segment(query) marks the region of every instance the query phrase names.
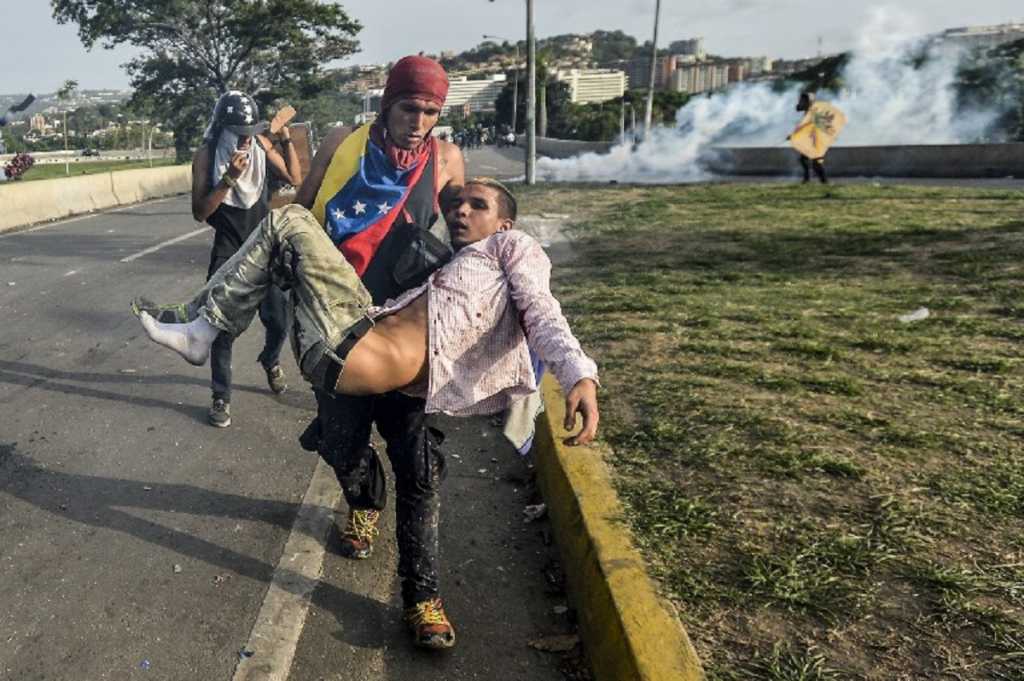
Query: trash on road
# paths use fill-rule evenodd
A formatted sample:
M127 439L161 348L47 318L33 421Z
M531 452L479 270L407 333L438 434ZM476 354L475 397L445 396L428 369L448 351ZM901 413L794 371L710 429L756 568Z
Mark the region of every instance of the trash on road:
M530 641L528 644L532 648L546 652L566 652L570 651L578 645L580 641L579 635L573 634L568 634L566 635L557 635L547 636Z
M151 665L151 662L147 659L145 659L140 662L139 667L141 669L146 670L150 669Z
M542 518L546 515L547 512L546 503L540 503L538 504L525 506L523 510L524 519L524 523L528 523L533 522Z
M930 312L928 308L924 307L920 307L912 312L907 314L902 315L898 318L901 323L911 323L925 320L930 317Z
M558 605L553 607L553 613L558 616L565 615L569 610L568 606L562 605Z
M255 653L251 651L244 648L239 651L239 659L244 660L253 657Z
M177 574L181 573L183 570L182 566L179 564L174 564L173 569L173 573Z

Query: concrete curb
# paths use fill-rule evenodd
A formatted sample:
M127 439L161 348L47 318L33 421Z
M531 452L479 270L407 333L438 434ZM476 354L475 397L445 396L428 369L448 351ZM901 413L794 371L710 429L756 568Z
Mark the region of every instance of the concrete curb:
M566 571L569 594L578 613L580 633L597 681L698 681L705 677L699 660L682 624L663 605L626 530L621 524L622 506L614 490L600 448L570 448L563 445L564 396L552 375L546 374L540 387L547 408L538 420L534 451L540 490L544 498Z

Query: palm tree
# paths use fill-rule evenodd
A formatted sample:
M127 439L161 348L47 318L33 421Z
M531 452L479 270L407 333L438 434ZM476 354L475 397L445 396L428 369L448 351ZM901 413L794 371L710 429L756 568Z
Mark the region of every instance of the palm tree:
M56 93L57 98L62 101L66 101L73 98L78 88L78 81L69 78ZM64 143L65 151L68 152L67 121L67 111L65 106L63 113ZM66 170L66 176L70 174L68 161L66 156L65 168Z

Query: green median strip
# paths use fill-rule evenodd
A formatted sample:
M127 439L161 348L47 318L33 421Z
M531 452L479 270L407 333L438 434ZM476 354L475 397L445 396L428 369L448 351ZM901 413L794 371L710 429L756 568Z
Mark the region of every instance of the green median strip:
M611 449L612 479L624 506L624 517L662 594L674 602L710 679L1019 678L1024 668L1024 270L1024 194L1008 190L776 185L658 187L550 185L519 190L523 213L561 212L572 204L575 260L555 270L555 287L571 323L602 369L602 436Z
M72 162L67 165L67 171L63 162L42 164L37 162L16 182L22 182L47 179L56 179L123 170L150 168L150 162L146 160L132 161L121 161L90 161ZM152 168L175 165L175 160L171 158L152 160Z

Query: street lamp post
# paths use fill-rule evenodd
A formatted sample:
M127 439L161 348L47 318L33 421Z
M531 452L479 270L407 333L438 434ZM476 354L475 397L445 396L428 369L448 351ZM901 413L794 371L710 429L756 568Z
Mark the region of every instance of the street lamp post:
M65 161L65 165L66 175L70 175L69 170L68 151L69 149L68 143L67 126L67 113L66 109L63 113L63 135L64 139Z
M526 0L527 30L527 105L526 126L527 144L526 167L526 185L532 185L536 183L535 171L536 161L536 45L534 29L534 0Z
M518 41L514 43L516 67L515 65L513 87L514 87L512 107L512 123L511 127L514 135L517 128L517 112L518 90L518 66L520 59L520 54L518 46ZM499 36L484 34L483 39L499 39L508 42L508 40Z
M526 127L527 149L525 165L526 184L530 185L535 184L536 138L536 48L534 30L534 0L526 0L527 59L527 96Z
M652 43L652 51L650 77L645 116L644 138L646 139L652 126L653 118L653 106L657 60L657 49L658 29L660 10L660 0L656 0L656 6L654 28Z

